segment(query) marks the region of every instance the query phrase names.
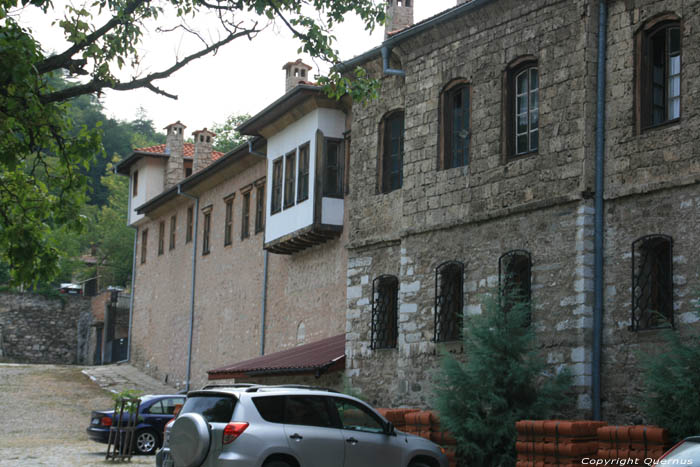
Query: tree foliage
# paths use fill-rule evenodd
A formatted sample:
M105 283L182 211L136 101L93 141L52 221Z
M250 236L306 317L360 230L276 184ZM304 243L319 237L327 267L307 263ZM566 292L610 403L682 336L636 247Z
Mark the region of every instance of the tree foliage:
M225 153L233 149L246 141L247 138L242 135L235 129L240 125L249 119L251 115L245 114L232 114L222 123L217 123L213 125L211 130L217 135L214 140L213 149Z
M436 383L437 406L442 424L454 435L467 465L494 466L515 466L515 422L522 419L544 419L569 405L571 399L565 394L571 383L570 373L564 370L556 374L547 374L544 364L534 346L534 331L529 325L530 304L511 296L497 298L490 296L485 298L483 314L468 317L464 333L463 346L467 361L463 363L450 354L445 355Z
M667 343L666 351L640 355L644 374L644 388L642 403L643 411L651 423L667 428L673 440L678 441L686 437L700 434L700 335L697 331L681 336L678 330L664 330L664 337ZM700 293L695 302L696 311L700 316Z
M85 223L80 211L86 200L87 175L91 163L103 153L100 127L88 122L95 114L88 108L79 125L67 114L71 103L81 96L97 96L106 89L123 91L144 88L168 97L177 98L156 84L200 57L217 52L219 48L237 39L251 39L275 21L283 23L301 43L300 50L331 63L339 62L331 29L351 12L359 15L369 30L384 21L383 5L371 0L170 0L156 3L145 0L94 0L79 6L69 4L55 23L62 30L69 46L53 54L35 39L31 30L20 23L19 9L37 8L47 15L57 15L50 0L0 0L0 165L0 262L8 263L14 283L33 284L56 277L59 265L59 250L48 234L57 226L78 233ZM157 30L164 35L185 32L202 46L186 56L174 57L172 63L162 69L120 79L120 69L138 70L143 66L138 51L146 30ZM336 74L324 82L329 92L350 92L355 99L362 99L376 82L361 77L358 87L348 86ZM218 30L202 34L188 26L187 19L212 11L218 19ZM51 80L63 73L81 76L81 80L58 86ZM177 23L170 26L163 25L162 17L177 16ZM314 9L313 17L305 14Z

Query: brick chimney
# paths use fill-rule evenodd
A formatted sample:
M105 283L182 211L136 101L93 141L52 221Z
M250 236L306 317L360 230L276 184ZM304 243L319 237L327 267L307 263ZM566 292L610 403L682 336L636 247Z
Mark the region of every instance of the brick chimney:
M184 129L187 127L179 121L164 127L167 131L166 138L166 147L165 151L169 156L166 165L166 172L164 182L164 189L168 189L177 184L184 176L184 162L183 158L184 154Z
M309 73L312 67L302 62L302 59L298 59L294 62L289 62L282 67L286 72L285 82L286 84L285 93L296 87L301 81L310 81Z
M388 38L390 33L401 30L414 24L413 4L417 0L387 0L387 6L385 28L385 39Z
M212 147L215 134L206 128L193 132L194 144L193 167L193 172L197 172L205 168L213 162Z

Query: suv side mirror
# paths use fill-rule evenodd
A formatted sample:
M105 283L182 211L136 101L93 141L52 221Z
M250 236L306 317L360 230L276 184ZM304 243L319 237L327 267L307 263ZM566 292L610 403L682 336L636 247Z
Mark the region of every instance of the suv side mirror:
M396 436L396 431L394 426L392 422L388 421L387 421L384 428L385 428L384 433L391 436Z

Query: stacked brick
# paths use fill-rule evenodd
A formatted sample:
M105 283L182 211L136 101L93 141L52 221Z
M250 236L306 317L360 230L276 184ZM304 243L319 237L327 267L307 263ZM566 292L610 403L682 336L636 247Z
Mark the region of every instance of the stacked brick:
M538 421L524 420L516 423L517 438L516 442L517 460L516 467L536 467L555 466L566 467L581 466L583 458L595 458L598 447L597 430L605 425L605 422L554 420Z
M456 440L452 435L441 427L437 413L433 411L420 411L416 409L377 409L381 414L395 425L397 429L412 434L423 437L432 441L444 448L446 456L448 457L450 467L457 467Z
M653 426L636 425L638 426L608 426L600 427L597 432L598 442L597 459L635 459L643 462L649 459L657 460L670 446L668 433L666 429Z

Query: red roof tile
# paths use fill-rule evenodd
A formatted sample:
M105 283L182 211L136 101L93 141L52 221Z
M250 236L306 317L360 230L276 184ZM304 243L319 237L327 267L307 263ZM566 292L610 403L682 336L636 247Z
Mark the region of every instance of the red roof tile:
M138 148L134 149L134 152L150 153L159 154L165 154L166 146L164 143L159 145L143 148ZM184 143L184 157L192 158L194 154L194 143ZM225 154L218 151L212 151L212 159L216 160L222 157Z
M232 365L207 371L210 380L258 375L284 374L299 373L312 373L329 369L342 369L345 358L345 334L336 336L282 351L258 357Z

